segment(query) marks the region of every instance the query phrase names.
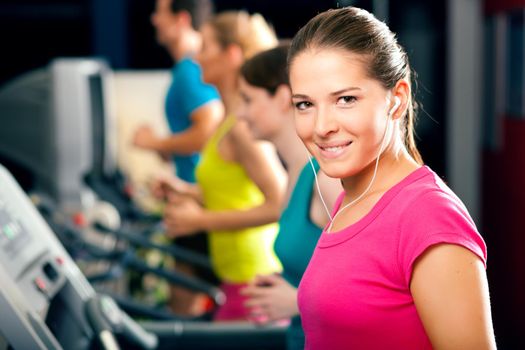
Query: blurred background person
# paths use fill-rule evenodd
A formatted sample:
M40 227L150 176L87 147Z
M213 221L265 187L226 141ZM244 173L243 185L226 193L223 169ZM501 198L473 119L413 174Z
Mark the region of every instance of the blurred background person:
M244 61L258 52L276 46L277 39L273 30L259 14L250 15L242 10L220 13L202 27L203 47L196 60L202 65L204 81L216 85L225 107L226 117L204 148L201 161L196 169L197 187L179 179L173 184L172 204L166 209L165 220L169 234L173 237L190 235L203 230L208 232L212 264L227 298L226 302L215 315L216 321L247 320L247 312L243 304L244 299L238 292L258 274L268 274L281 271L281 266L273 250L273 246L278 227L276 223L283 201L286 182L286 175L273 147L269 144L258 141L251 134L245 122L238 120L236 115L241 101L238 89L239 69Z
M156 30L157 42L167 50L175 63L171 70L171 82L165 100L165 113L171 134L165 137L157 135L150 126L143 126L136 130L133 141L136 147L157 152L164 159L173 159L177 176L185 181L193 183L195 179L194 171L200 157L199 153L205 143L213 133L223 117L223 107L216 89L202 81L201 69L194 59L194 55L201 49L202 37L198 30L202 24L212 16L213 6L211 0L157 0L155 11L151 16L151 20ZM171 286L170 306L173 311L181 315L201 315L206 309L206 300L204 296L176 286ZM176 240L176 244L208 255L207 238L203 232L190 237L183 237ZM177 261L177 270L213 281L207 272Z
M304 349L304 335L297 305L297 288L322 231L329 221L329 213L342 189L339 180L330 178L320 171L316 161L309 162L308 152L296 134L287 67L287 56L291 42L287 41L277 47L258 54L244 63L241 69L240 89L244 102L244 108L240 116L247 121L256 138L272 142L285 165L288 175L287 195L279 222L279 231L274 248L283 266L282 275L275 274L257 276L253 282L240 292L248 298L245 305L250 311L252 320L259 324L292 318L287 334L287 349ZM316 171L318 184L314 181ZM321 199L319 191L324 195Z

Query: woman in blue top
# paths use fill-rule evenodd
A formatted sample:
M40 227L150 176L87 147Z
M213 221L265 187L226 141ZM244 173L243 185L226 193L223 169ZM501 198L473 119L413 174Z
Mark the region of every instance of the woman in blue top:
M275 243L275 250L283 266L283 275L258 276L255 281L243 290L243 294L250 298L245 305L250 308L252 317L255 322L268 322L292 318L287 335L287 349L304 349L304 338L297 306L297 287L305 270L323 228L328 222L328 215L317 190L314 177L319 168L315 162L308 163L308 153L295 132L290 90L286 65L289 44L284 43L276 48L262 52L245 62L241 70L240 89L244 102L244 108L239 116L245 119L256 137L273 142L286 167L289 177L286 206L282 212L280 220L280 230ZM327 201L326 206L331 208L342 188L338 182L319 172L317 176L320 190Z

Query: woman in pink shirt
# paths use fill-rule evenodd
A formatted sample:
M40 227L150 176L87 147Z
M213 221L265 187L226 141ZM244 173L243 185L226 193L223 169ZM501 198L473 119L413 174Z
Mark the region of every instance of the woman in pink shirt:
M424 166L415 144L413 134L414 113L409 62L407 56L388 27L365 10L349 7L321 13L300 30L293 40L289 56L290 79L297 134L328 176L341 179L344 190L334 208L331 220L323 232L299 287L298 300L308 349L490 349L495 348L485 267L486 247L464 205L430 168Z

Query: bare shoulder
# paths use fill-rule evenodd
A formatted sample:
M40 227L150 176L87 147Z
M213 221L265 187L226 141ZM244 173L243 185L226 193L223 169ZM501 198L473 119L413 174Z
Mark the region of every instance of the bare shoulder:
M220 100L213 100L197 108L192 112L191 116L192 122L199 122L206 123L213 122L214 125L219 123L223 119L224 113L224 107Z

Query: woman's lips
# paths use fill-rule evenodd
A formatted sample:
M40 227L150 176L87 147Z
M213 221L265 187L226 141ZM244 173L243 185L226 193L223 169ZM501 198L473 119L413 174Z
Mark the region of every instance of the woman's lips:
M347 141L349 142L339 143L341 142L337 143L317 144L317 145L323 158L332 159L336 158L342 155L348 148L352 143L352 141Z

